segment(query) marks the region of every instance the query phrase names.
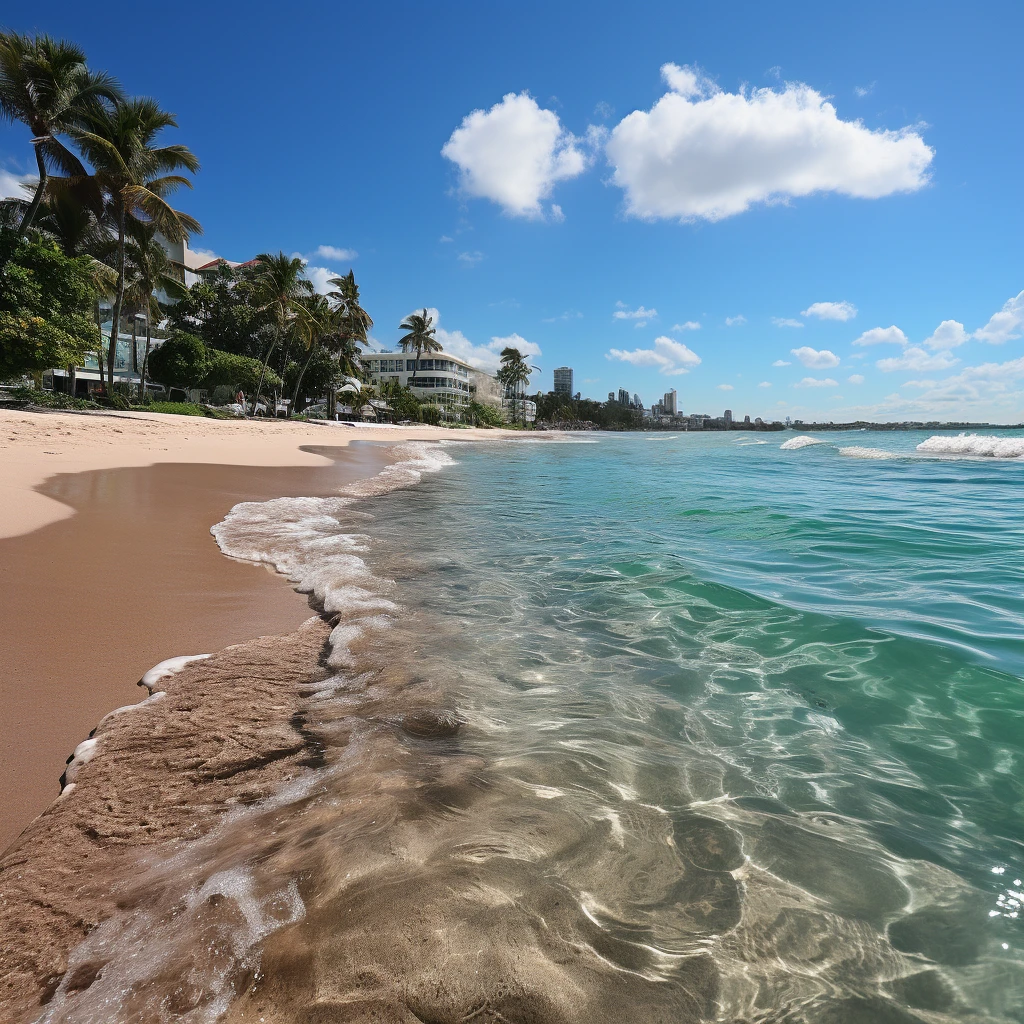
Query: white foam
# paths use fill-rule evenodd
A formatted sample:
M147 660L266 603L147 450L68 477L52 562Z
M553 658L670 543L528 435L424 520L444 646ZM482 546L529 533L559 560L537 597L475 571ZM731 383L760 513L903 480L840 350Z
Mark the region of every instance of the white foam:
M891 460L901 458L897 453L880 449L868 447L851 446L838 449L839 454L847 457L872 460Z
M933 454L967 456L1007 459L1015 459L1024 458L1024 437L1012 437L970 434L962 433L956 436L936 435L917 445L917 451Z
M810 446L825 443L824 441L805 435L800 435L785 442L780 446L780 450L798 450Z
M68 765L65 771L65 788L72 782L83 766L91 761L98 754L99 742L97 738L90 738L81 742L75 749L72 760Z
M189 656L180 656L164 660L146 672L140 680L140 685L144 686L152 693L156 685L163 680L179 673L190 663L199 660L210 658L209 653Z

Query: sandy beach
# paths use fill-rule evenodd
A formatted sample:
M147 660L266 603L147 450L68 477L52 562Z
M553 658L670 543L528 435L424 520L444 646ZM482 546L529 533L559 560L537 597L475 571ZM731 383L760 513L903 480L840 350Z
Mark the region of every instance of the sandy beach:
M238 502L286 496L332 494L349 481L376 473L388 461L388 443L495 435L495 431L323 426L273 421L222 421L134 413L103 416L0 411L0 657L4 666L0 694L0 850L7 847L30 820L57 797L64 761L107 712L145 697L136 684L142 673L161 660L184 654L209 653L256 637L293 631L310 613L306 599L277 574L223 557L208 530Z

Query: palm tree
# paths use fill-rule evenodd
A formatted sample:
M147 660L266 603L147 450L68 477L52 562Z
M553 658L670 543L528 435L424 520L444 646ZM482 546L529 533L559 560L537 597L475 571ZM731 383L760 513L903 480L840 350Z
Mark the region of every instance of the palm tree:
M86 66L84 53L77 45L45 36L32 37L13 32L2 32L0 36L0 119L12 123L21 121L33 132L32 141L39 177L33 198L20 222L19 233L25 233L32 224L46 193L49 167L56 167L63 174L78 180L87 179L87 172L81 162L57 137L62 134L73 134L88 118L122 100L122 93L115 79L103 72L92 72Z
M129 221L136 220L151 225L170 241L181 241L203 230L194 218L171 207L166 198L181 186L192 187L190 180L175 171L185 170L194 173L200 168L196 156L184 145L157 146L156 142L163 129L177 126L176 117L148 98L135 98L117 104L112 110L100 108L85 118L86 127L77 127L69 132L94 168L92 179L104 197L110 221L116 230L116 263L117 283L113 302L111 335L107 357L108 380L112 384L118 332L125 291L125 254Z
M354 277L354 272L350 270L347 275L330 279L328 283L335 286L328 296L334 305L336 312L337 327L335 353L339 356L339 361L344 374L358 377L362 371L359 362L359 348L367 343L369 330L373 328L373 320L361 306L358 286ZM330 415L334 413L335 395L332 391L330 402Z
M288 257L282 251L275 255L263 252L257 256L257 268L251 285L253 296L257 304L271 315L274 329L270 339L254 401L258 401L265 378L270 357L277 343L286 337L295 319L298 300L313 294L312 285L303 276L305 263L300 257Z
M513 401L513 408L518 395L522 405L523 426L526 426L526 411L525 388L529 381L533 370L538 369L528 364L519 350L513 347L507 347L501 351L500 360L502 365L497 374L498 379L507 389L512 391Z
M327 297L315 292L309 295L296 299L296 331L307 352L307 356L299 372L294 391L291 409L292 413L297 412L301 386L304 375L317 351L322 347L336 325L337 315Z
M398 342L404 353L411 350L416 353L416 359L414 373L409 386L413 386L420 367L420 363L423 352L432 353L442 351L442 345L435 337L436 329L433 325L434 321L425 308L419 313L410 314L399 324L399 329L408 332Z
M163 312L155 293L161 290L170 300L179 300L188 296L188 289L175 275L173 265L164 248L156 238L156 227L151 224L135 221L129 223L130 239L125 247L126 271L125 302L132 311L144 314L146 323L146 346L140 373L140 398L144 401L146 392L146 376L151 348L153 319L162 319ZM135 335L135 321L133 318L133 360L137 359Z

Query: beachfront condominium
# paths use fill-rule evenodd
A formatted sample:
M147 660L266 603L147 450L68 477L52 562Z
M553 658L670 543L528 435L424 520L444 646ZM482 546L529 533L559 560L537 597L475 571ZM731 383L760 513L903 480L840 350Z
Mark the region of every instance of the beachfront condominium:
M442 406L457 413L466 408L472 400L498 407L502 406L502 392L493 376L472 366L462 358L446 352L435 352L428 358L417 359L412 355L402 352L383 351L365 354L360 361L370 376L370 383L377 388L386 381L396 381L404 387L408 387L419 400Z
M674 416L678 414L677 393L675 389L671 389L670 391L665 393L662 404L666 415Z
M573 369L568 366L555 368L553 372L554 380L554 394L569 397L573 394Z

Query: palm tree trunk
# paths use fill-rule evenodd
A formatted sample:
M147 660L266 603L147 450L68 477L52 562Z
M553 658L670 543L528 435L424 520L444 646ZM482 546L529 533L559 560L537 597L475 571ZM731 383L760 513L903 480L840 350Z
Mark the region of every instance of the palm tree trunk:
M99 329L100 343L96 353L101 387L105 387L104 366L105 358L102 343L102 325L100 307L100 297L97 295L95 306L95 318L98 329Z
M76 390L76 368L74 364L70 364L67 369L68 392L70 396L74 397Z
M146 323L146 345L140 380L140 400L144 405L146 396L146 377L151 344L151 327L150 316L147 314Z
M39 181L32 201L19 226L19 234L24 235L31 226L40 207L46 186L47 178L47 172L42 151L42 143L45 139L33 140L39 176Z
M258 403L261 391L265 378L269 359L278 340L276 336L270 343L263 365L259 382L253 401L253 415L256 416L256 404Z
M125 286L125 212L122 204L118 202L117 220L118 226L118 249L117 285L114 304L112 310L112 326L107 361L109 396L113 397L114 366L116 354L120 317L123 305Z
M298 412L298 404L301 385L304 375L316 351L316 345L311 345L309 354L301 369L296 383L291 410L293 415Z

